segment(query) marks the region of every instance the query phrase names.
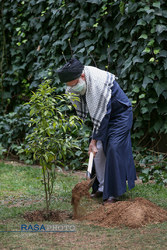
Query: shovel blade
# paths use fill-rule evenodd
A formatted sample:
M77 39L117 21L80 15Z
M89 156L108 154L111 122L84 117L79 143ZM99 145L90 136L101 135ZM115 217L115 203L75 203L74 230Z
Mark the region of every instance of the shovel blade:
M89 190L92 186L96 178L96 174L90 181L88 185Z

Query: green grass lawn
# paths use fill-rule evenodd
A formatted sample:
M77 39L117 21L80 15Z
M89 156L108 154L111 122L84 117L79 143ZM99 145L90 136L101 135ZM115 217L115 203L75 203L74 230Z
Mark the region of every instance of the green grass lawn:
M87 224L84 222L68 219L62 223L48 222L41 222L48 225L63 224L75 225L77 232L45 233L38 232L34 233L12 232L0 232L0 249L73 249L95 249L93 248L108 249L167 249L167 222L159 224L148 225L137 229L123 228L104 228ZM23 218L24 212L33 211L39 209L43 209L45 206L43 187L41 183L42 175L40 167L26 166L15 166L3 163L0 163L0 231L19 231L22 224L40 224L37 222L29 223ZM63 173L58 171L54 189L54 193L51 208L54 210L68 210L72 215L71 196L72 188L83 178L70 172ZM148 184L139 184L131 191L130 191L121 198L124 199L139 197L143 197L155 203L161 207L167 209L167 188L150 183ZM88 205L92 205L89 201Z

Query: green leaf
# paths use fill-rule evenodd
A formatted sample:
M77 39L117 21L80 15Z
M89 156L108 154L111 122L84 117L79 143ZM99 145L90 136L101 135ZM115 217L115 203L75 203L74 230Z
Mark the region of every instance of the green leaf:
M111 26L110 25L106 25L105 30L104 28L105 36L106 40L108 38L108 34L111 30Z
M136 100L132 100L132 104L136 104L138 102Z
M153 57L151 58L150 58L149 62L154 62L155 60L155 58Z
M162 25L160 24L156 26L156 31L158 34L158 35L165 31L167 31L167 26L166 25Z
M94 50L94 46L90 46L88 50L88 54L89 53Z
M151 168L146 168L142 170L142 173L147 175L148 173L149 175L150 169Z
M80 156L82 153L82 151L76 151L75 155L78 156Z
M144 58L138 57L140 56L135 56L133 59L133 64L138 63L143 63L144 62Z
M163 63L164 66L164 69L167 70L167 57L164 61L164 65Z
M165 99L166 101L167 99L167 91L164 91L162 94Z
M150 98L149 97L148 102L152 104L157 102L158 100L158 98Z
M140 91L139 87L135 86L133 89L133 92L137 93L141 92Z
M143 51L143 53L150 53L151 49L150 51L150 48L146 47Z
M160 49L154 49L154 51L153 51L155 55L159 53Z
M155 108L157 110L158 107L157 104L150 104L152 105L148 105L148 108L150 114Z
M143 80L142 86L145 90L146 88L149 83L153 83L153 80L147 76L145 76Z
M147 34L142 34L139 38L139 39L144 38L142 39L147 39L148 38Z
M152 47L154 45L155 41L154 39L151 39L149 43L148 42L147 46L151 46Z
M145 98L145 94L141 94L140 96L139 94L139 99L141 99Z
M121 1L119 6L120 8L120 13L123 15L125 11L125 3L122 1Z
M162 57L163 57L167 58L167 51L165 50L161 50L158 55L157 58Z
M158 133L161 128L163 124L162 125L162 121L157 121L154 125L153 127L156 133Z
M85 1L92 4L96 4L98 5L102 2L100 0L87 0Z
M51 4L55 2L55 0L49 0L49 4Z
M45 46L46 44L49 40L49 35L46 35L42 37L42 39L44 43Z
M107 55L106 54L102 54L100 58L100 61L103 61L107 59Z
M92 26L95 28L99 27L98 26L98 23L96 23Z
M150 8L151 7L147 6L145 7L144 8L145 12L148 14L152 13L153 11L154 13L154 9L150 9Z
M153 7L159 8L160 10L160 2L154 2L153 5Z
M146 22L142 19L140 19L138 20L136 25L139 26L140 25L141 26L145 26L146 24Z
M124 67L121 72L121 74L125 74L125 72L130 70L130 66L131 66L133 61L132 60L133 55L129 55L131 56L124 62Z
M134 129L138 128L142 126L142 122L140 121L135 121L134 124Z
M126 7L125 10L127 14L128 12L128 14L136 12L138 6L136 2L135 4L133 1L133 3L129 1L127 5L126 3Z
M167 84L165 83L154 83L153 85L158 96L159 97L162 93L163 91L167 90Z
M162 10L162 16L165 18L167 18L167 10Z
M83 48L81 49L76 53L83 53L85 50L85 48Z
M47 164L48 161L48 155L46 154L44 154L44 157Z
M95 41L86 39L84 42L85 47L87 47L95 43Z
M142 107L141 109L141 113L144 114L148 112L148 108L146 107Z
M165 32L161 33L159 36L158 34L157 41L161 46L162 41L163 42L166 42L167 40L167 32Z
M30 116L32 116L36 113L35 110L36 109L31 108L30 112Z

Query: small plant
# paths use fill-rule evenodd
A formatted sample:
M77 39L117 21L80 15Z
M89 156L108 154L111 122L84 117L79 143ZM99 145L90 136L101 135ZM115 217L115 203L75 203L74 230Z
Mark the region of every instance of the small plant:
M59 96L61 95L53 96L56 88L49 86L49 79L40 85L36 93L33 93L29 103L30 107L30 125L33 129L31 133L26 137L27 145L25 152L29 155L33 155L33 159L39 162L42 167L43 178L42 182L44 186L47 214L49 210L56 174L55 170L58 162L67 154L71 152L75 148L79 149L79 148L76 142L72 137L69 131L77 129L81 125L81 121L77 117L73 115L69 115L67 111L68 111L72 108L71 105L67 105L67 101L69 97L66 95Z

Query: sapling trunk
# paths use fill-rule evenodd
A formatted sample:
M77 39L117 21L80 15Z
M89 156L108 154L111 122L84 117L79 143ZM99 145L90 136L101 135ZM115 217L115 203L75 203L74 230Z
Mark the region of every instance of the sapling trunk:
M46 171L42 165L43 178L44 182L45 197L46 204L46 208L47 214L49 213L49 208L48 195L47 189L46 176L45 175Z

